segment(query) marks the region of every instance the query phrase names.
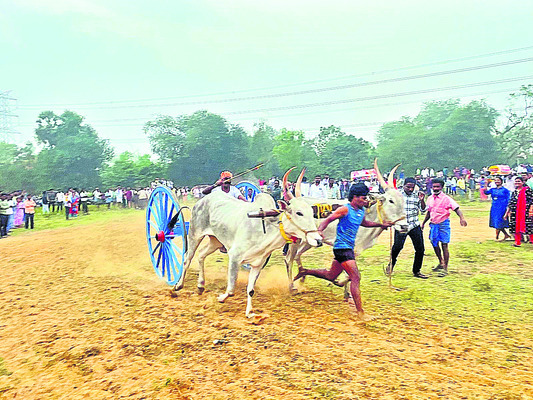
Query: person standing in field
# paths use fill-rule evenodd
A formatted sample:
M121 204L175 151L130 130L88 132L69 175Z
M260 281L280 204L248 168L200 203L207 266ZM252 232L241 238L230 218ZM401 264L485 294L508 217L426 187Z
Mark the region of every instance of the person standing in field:
M35 202L30 194L28 194L26 200L24 204L25 210L25 229L29 229L27 228L30 227L30 229L34 229L34 219L36 203Z
M308 192L308 196L310 197L317 198L326 198L325 188L322 184L321 176L320 175L316 175L314 183L310 185Z
M492 203L490 211L490 215L489 226L496 230L496 240L499 240L500 231L504 234L503 240L510 238L510 236L505 229L509 227L508 221L504 218L510 198L510 193L508 189L503 186L503 181L501 177L495 177L494 180L495 188L488 189L484 188L484 194L492 196Z
M11 204L8 200L8 196L5 192L0 195L0 239L6 237L7 235L7 228L9 215L7 210L11 208Z
M524 241L523 235L528 235L530 243L533 243L533 191L525 183L523 178L518 175L515 179L515 184L516 190L512 192L506 212L505 217L509 222L510 232L515 234L515 247L520 247L523 239Z
M15 228L19 228L23 225L24 221L24 203L23 198L24 197L20 196L17 199L17 204L15 208L15 212L14 223Z
M416 185L416 180L409 176L405 181L404 185L401 191L404 199L404 210L406 215L409 228L407 233L402 233L396 230L394 233L394 243L391 252L391 264L387 268L387 273L391 273L397 261L397 258L403 248L407 235L411 238L415 251L413 265L412 269L414 278L428 279L428 276L421 273L425 249L423 235L419 220L419 214L426 211L425 195L423 191L414 192Z
M444 183L441 179L434 179L432 186L433 194L429 196L427 203L428 210L421 228L423 229L428 220L430 220L430 230L429 237L436 255L439 260L439 264L432 270L440 273L439 276L445 276L448 274L449 254L448 245L450 241L451 233L449 216L452 209L459 217L461 226L466 227L467 222L457 203L449 196L443 193Z

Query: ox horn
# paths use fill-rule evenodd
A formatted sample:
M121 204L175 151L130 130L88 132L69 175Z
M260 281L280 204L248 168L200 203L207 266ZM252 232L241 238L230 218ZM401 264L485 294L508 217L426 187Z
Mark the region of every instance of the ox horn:
M287 191L288 181L287 183L288 178L288 175L297 167L293 167L286 171L286 172L283 177L282 183L283 191L283 197L286 201L290 201L294 196L292 194L288 189Z
M378 167L377 162L377 158L375 158L374 163L374 167L377 177L378 181L384 190L385 189L389 186L388 185L387 183L384 179Z
M306 168L304 167L298 177L295 188L295 197L301 197L301 183L303 179L304 173L305 175Z
M388 176L387 183L389 187L394 188L394 175L397 169L401 164L397 164L390 172Z

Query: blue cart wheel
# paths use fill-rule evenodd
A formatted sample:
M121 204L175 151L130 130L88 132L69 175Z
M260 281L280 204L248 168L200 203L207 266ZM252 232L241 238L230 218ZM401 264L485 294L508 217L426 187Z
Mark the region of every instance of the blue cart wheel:
M146 211L146 228L148 247L152 263L156 274L169 285L175 285L181 277L183 272L184 257L187 249L187 240L188 222L184 221L183 213L175 196L167 187L159 186L152 193L149 199Z
M242 181L235 185L236 188L240 190L243 196L247 201L252 202L254 201L257 194L261 193L261 191L253 183L246 181ZM249 195L249 192L251 188L251 195Z

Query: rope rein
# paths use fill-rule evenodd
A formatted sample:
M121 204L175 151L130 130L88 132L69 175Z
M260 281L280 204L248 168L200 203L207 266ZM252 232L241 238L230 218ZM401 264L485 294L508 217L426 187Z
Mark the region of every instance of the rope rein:
M282 220L284 214L288 220L307 236L308 233L318 232L318 230L317 229L313 230L306 230L302 228L296 223L295 223L290 215L290 214L285 211L284 212L280 214L279 219L279 223L278 221L280 233L287 243L293 243L298 239L294 236L290 237L286 234Z

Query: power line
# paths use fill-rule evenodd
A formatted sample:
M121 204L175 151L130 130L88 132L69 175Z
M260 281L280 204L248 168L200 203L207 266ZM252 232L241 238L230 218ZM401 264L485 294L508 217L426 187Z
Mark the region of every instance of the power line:
M342 104L364 101L376 100L386 98L408 96L416 94L420 94L431 93L440 91L460 89L480 86L497 84L524 80L529 79L533 79L533 75L521 77L475 83L439 88L426 89L408 92L402 92L393 94L369 96L351 99L339 100L334 100L325 102L301 104L297 105L266 108L241 111L227 112L224 115L232 115L259 112L266 112L305 108L329 105Z
M387 103L375 104L360 106L356 108L347 108L330 110L330 109L317 111L319 110L298 113L275 115L269 115L268 118L282 118L323 113L330 113L348 111L355 111L363 109L368 109L384 107L396 106L421 103L429 101L445 99L449 98L451 96L443 96L436 98L429 98L412 101ZM124 122L133 121L146 122L155 116L149 116L151 117L137 118L123 118L103 120L88 121L89 124L101 127L115 127L126 126L136 127L140 125L137 123L117 124L113 124L113 122ZM508 93L516 89L516 87L492 91L486 91L461 95L456 97L470 97L503 93ZM259 114L256 116L242 118L239 120L251 120L263 118L264 116ZM431 89L437 91L444 90L448 90L451 88L445 87L443 88ZM20 126L33 126L36 124L24 124ZM395 95L390 95L389 97L395 97ZM523 78L515 78L519 80ZM496 84L501 82L496 81Z
M212 93L208 94L167 97L146 99L106 101L85 103L61 104L29 105L21 107L27 109L32 108L73 106L80 107L91 106L95 105L124 104L192 98L207 97L234 94L245 93L291 87L304 85L370 76L386 73L410 70L430 66L446 64L498 55L511 53L533 49L533 46L526 47L501 51L466 57L435 62L412 66L384 70L362 74L304 82L296 84L274 86L263 88L247 89L236 91ZM507 65L531 61L531 58L484 65L448 71L443 71L437 72L433 76L432 73L412 77L394 78L399 80L418 79L421 77L427 77L475 70ZM196 102L163 104L122 106L110 107L111 108L134 107L159 106L196 105L194 104L207 102L244 101L251 97L245 97L238 99L234 99L208 100ZM308 91L302 91L303 94L310 92L317 91L338 90L338 88L346 88L351 85L343 85L338 87L319 89L311 89ZM300 94L298 91L293 93L277 94L264 96L284 96ZM382 83L380 80L375 83L370 82L356 85L368 85ZM263 96L253 96L250 98L262 98ZM383 82L395 81L397 80L386 80Z
M448 75L458 73L469 72L484 69L516 64L533 61L533 57L524 59L515 60L472 67L415 75L404 77L350 84L336 86L324 88L304 90L295 92L279 93L245 97L224 99L201 101L174 103L163 104L143 105L114 106L102 107L95 107L98 108L114 109L123 108L135 108L158 107L169 107L227 103L277 98L317 93L371 86L381 84L400 82L431 77Z

